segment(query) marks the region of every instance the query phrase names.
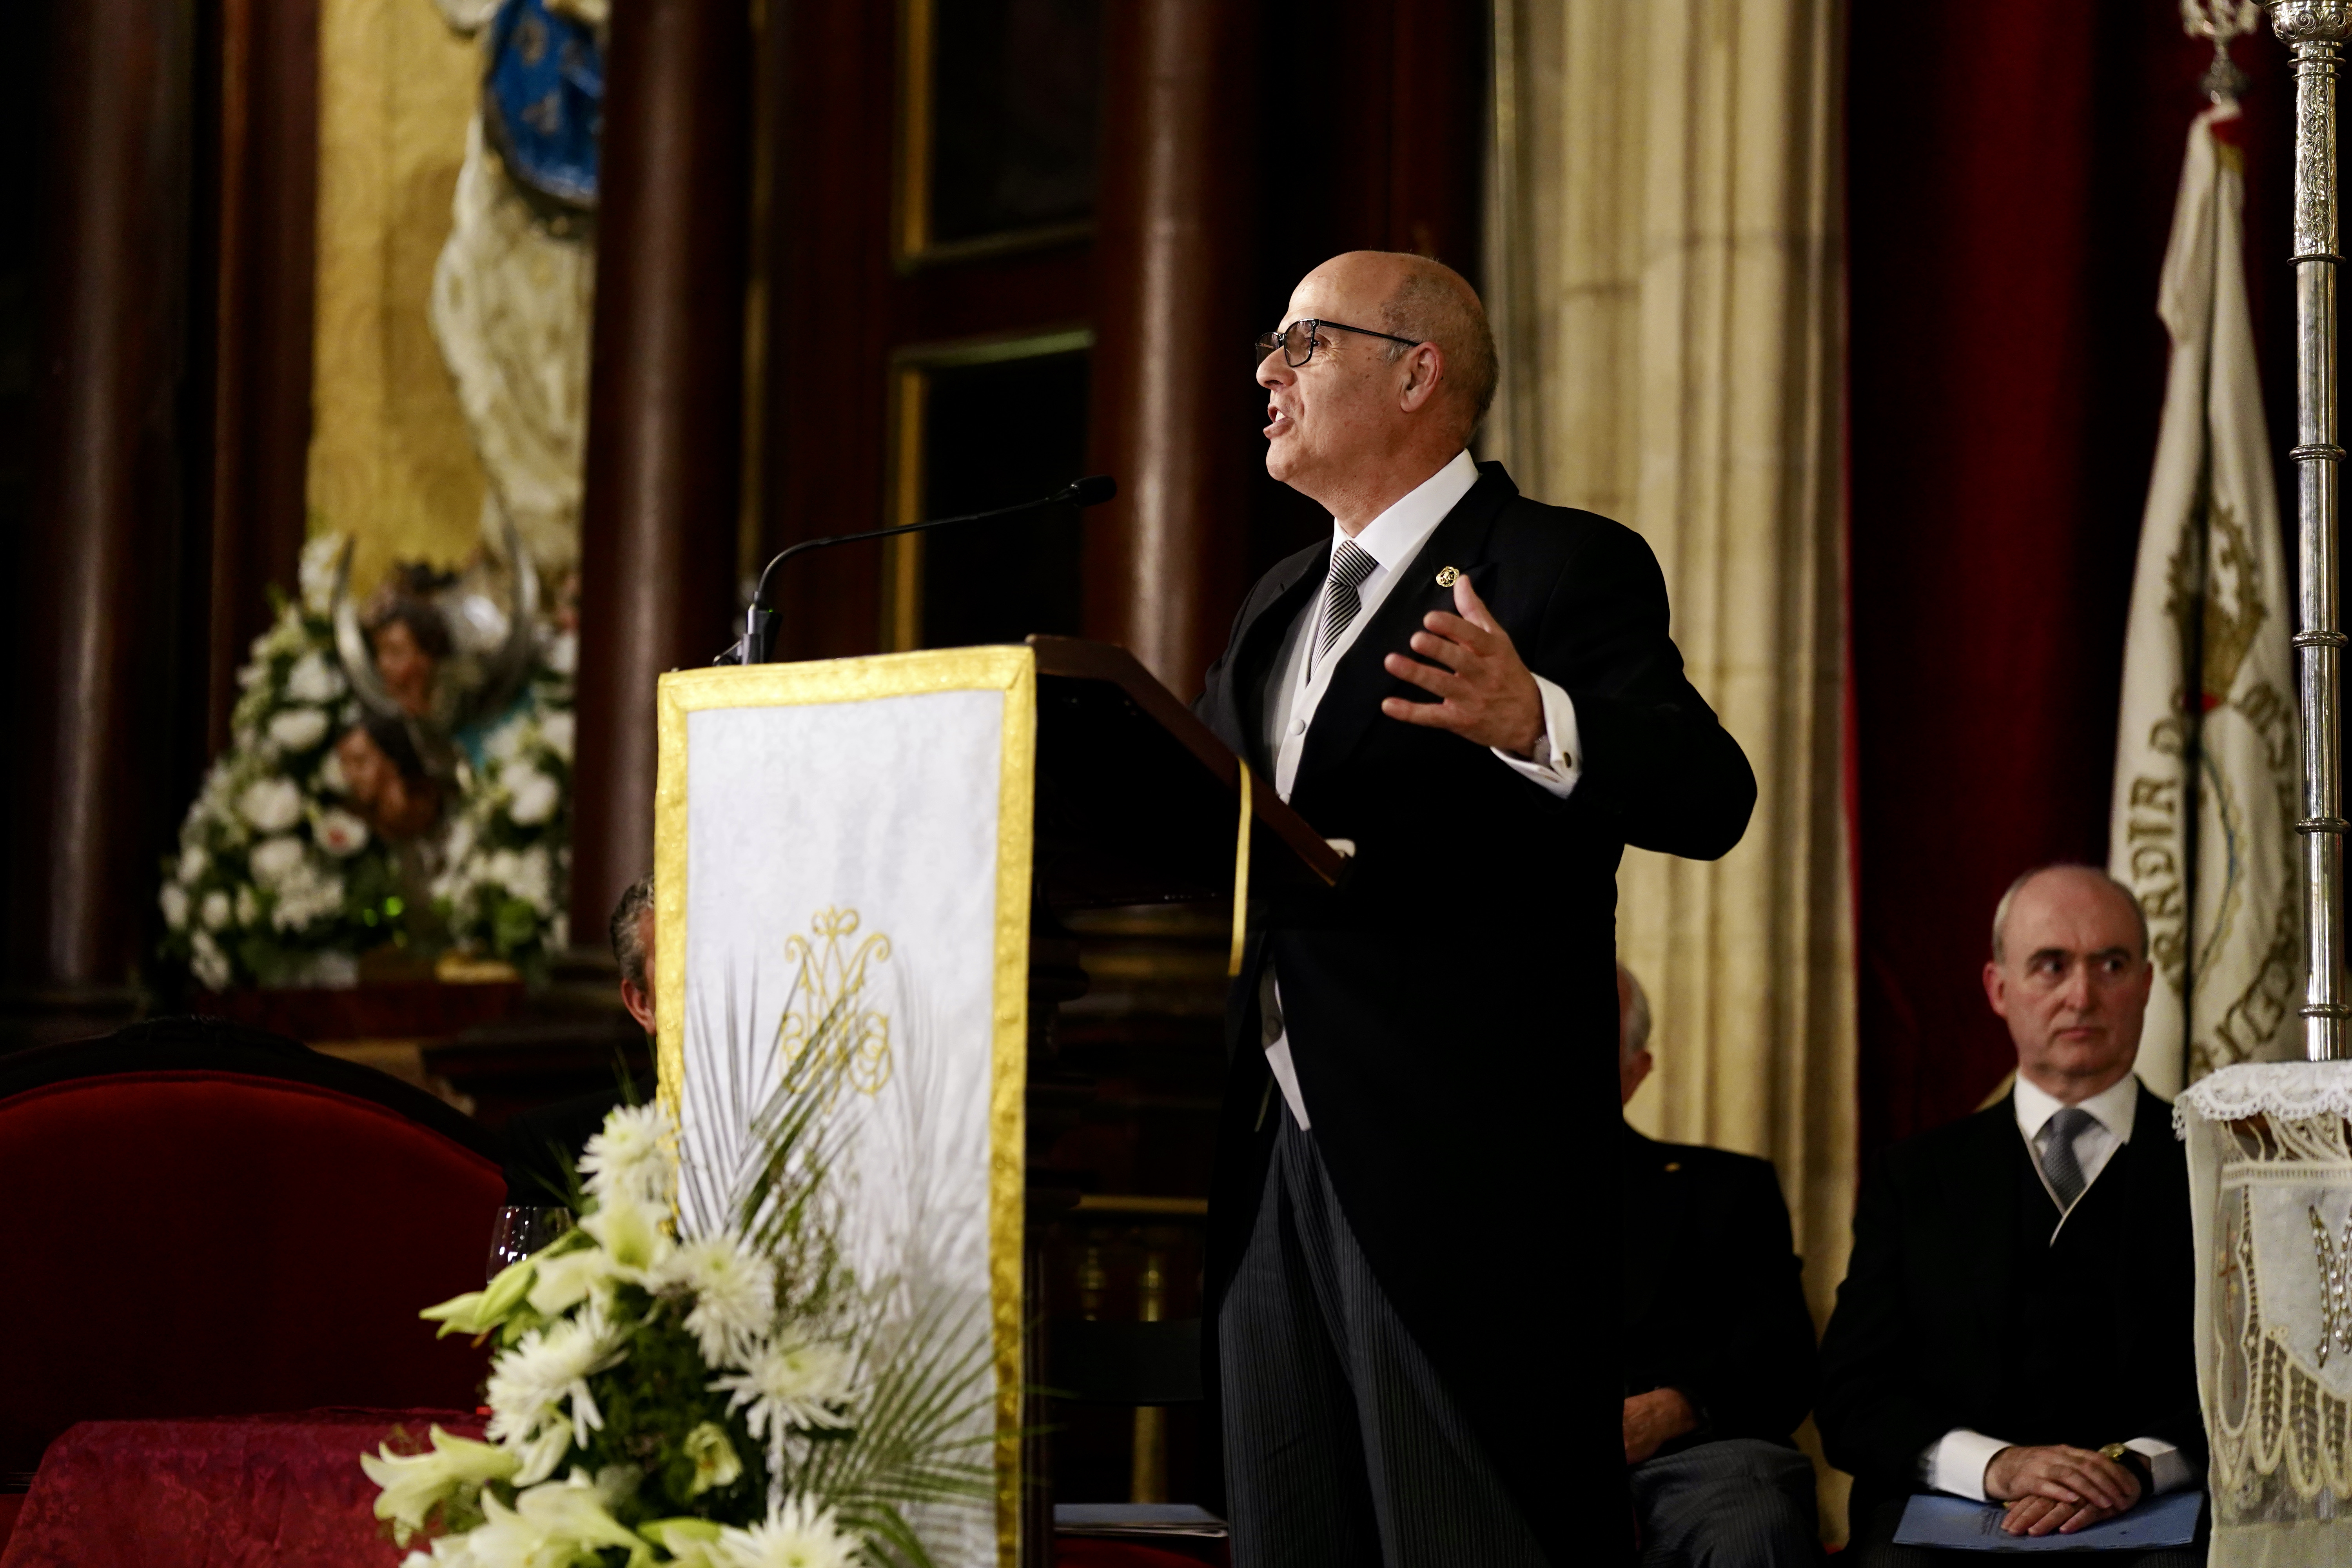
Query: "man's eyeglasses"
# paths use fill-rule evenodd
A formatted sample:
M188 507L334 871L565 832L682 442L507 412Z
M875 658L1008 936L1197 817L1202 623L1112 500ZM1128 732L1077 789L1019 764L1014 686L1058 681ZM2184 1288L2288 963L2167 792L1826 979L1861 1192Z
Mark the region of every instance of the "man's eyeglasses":
M1286 365L1294 369L1306 365L1325 341L1322 333L1332 331L1344 331L1415 347L1423 341L1317 319L1301 318L1279 331L1261 333L1255 342L1260 360L1279 349Z

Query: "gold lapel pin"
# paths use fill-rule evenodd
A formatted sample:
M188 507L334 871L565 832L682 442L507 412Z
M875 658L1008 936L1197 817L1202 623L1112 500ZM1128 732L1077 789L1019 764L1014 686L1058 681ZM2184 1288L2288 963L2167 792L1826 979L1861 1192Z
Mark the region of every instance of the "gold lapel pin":
M1452 588L1463 574L1455 566L1446 565L1436 574L1435 582L1440 587Z

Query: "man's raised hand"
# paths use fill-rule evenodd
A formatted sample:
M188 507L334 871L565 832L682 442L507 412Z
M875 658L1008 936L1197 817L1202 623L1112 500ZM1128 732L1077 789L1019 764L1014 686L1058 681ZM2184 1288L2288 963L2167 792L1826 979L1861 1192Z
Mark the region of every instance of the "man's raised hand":
M1449 730L1475 743L1522 757L1531 756L1546 731L1542 702L1536 681L1465 574L1454 584L1457 615L1432 611L1409 646L1430 663L1391 653L1383 661L1388 673L1428 690L1441 700L1431 703L1390 697L1382 701L1381 712L1401 721Z

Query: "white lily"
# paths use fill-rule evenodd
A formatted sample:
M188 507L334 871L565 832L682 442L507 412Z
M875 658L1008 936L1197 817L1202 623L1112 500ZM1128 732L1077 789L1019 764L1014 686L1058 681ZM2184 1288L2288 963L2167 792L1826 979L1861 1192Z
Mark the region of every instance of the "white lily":
M637 1557L647 1556L644 1542L612 1517L596 1488L577 1470L563 1481L536 1485L520 1493L511 1510L492 1496L483 1498L485 1522L467 1536L467 1548L481 1568L557 1568L581 1561L595 1562L591 1554L601 1546L621 1547Z
M478 1489L488 1480L511 1479L520 1465L517 1456L492 1444L451 1436L436 1424L430 1428L432 1450L415 1455L396 1455L382 1446L377 1455L362 1455L360 1463L368 1479L382 1489L373 1505L374 1517L394 1522L396 1542L404 1545L410 1536L423 1530L433 1509L468 1488Z

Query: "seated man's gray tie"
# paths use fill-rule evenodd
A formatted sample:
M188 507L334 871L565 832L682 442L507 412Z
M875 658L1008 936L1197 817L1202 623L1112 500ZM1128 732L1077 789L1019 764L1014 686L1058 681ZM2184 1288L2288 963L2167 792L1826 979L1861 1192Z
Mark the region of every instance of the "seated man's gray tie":
M2064 1107L2054 1112L2046 1124L2046 1140L2039 1161L2063 1211L2071 1208L2084 1189L2085 1182L2074 1146L2074 1138L2095 1120L2091 1113L2078 1107Z
M1315 651L1318 664L1360 610L1360 585L1379 563L1350 540L1340 540L1332 555L1323 623Z

